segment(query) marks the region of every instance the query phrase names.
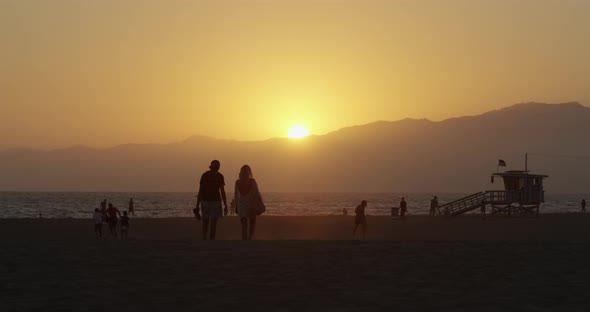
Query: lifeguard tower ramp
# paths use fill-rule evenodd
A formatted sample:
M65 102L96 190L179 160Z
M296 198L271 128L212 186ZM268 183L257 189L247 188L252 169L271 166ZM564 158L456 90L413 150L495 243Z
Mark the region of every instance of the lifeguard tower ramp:
M441 212L446 216L456 216L482 207L482 202L484 202L486 197L486 192L478 192L465 197L442 205L438 207L440 212Z

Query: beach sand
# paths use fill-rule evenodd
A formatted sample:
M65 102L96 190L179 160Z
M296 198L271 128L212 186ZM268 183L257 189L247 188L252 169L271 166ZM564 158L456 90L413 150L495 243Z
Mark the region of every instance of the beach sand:
M239 219L228 216L219 222L218 241L200 241L200 223L195 219L132 219L130 239L126 241L113 239L95 240L91 220L57 219L0 219L0 311L68 310L179 311L344 311L414 310L433 311L584 311L590 308L590 215L564 214L560 215L542 215L538 218L489 218L482 220L478 215L453 218L431 218L424 216L412 216L403 221L382 217L368 217L367 241L351 241L354 217L333 216L319 217L260 217L256 241L239 242Z

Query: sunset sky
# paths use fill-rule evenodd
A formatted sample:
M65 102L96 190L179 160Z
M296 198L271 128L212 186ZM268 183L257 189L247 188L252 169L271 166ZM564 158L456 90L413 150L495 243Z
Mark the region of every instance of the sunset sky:
M78 144L101 147L124 143L164 143L182 140L196 134L226 139L255 140L286 136L291 125L302 124L313 134L323 134L345 126L410 117L437 120L461 115L476 114L521 102L558 102L577 101L590 106L590 0L541 1L473 0L389 1L301 0L121 1L1 0L0 8L0 148L21 147L54 148Z

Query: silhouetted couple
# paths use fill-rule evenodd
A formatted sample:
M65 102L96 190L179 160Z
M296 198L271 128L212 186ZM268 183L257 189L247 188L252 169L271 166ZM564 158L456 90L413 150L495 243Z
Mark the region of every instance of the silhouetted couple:
M211 161L210 170L201 175L199 192L197 196L197 203L194 211L195 215L198 219L202 219L203 225L202 232L204 241L207 239L207 234L209 234L209 239L214 240L216 235L217 220L228 213L227 200L226 200L224 176L219 171L221 163L217 160ZM240 216L242 231L242 240L251 240L254 235L256 224L256 216L264 212L265 208L256 182L253 177L252 170L248 165L243 165L240 171L239 178L235 184L234 200L236 212ZM222 216L222 202L224 207Z

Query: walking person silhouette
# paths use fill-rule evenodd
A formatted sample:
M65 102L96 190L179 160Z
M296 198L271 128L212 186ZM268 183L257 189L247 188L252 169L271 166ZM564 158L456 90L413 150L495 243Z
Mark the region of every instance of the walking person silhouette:
M265 207L256 181L253 176L250 166L245 165L240 169L239 178L235 183L234 200L236 212L240 217L242 233L242 240L252 240L256 227L256 217L265 211Z
M214 241L216 234L217 220L222 217L222 209L221 205L223 201L224 209L223 213L227 216L228 210L226 198L224 177L219 171L220 167L220 162L217 160L213 160L210 165L209 170L202 174L200 181L200 185L195 210L195 214L198 219L202 219L203 226L202 228L203 240L206 240L209 231L209 239Z
M359 225L362 227L362 238L365 239L366 232L367 226L365 211L367 205L367 201L366 200L362 200L360 204L356 207L355 211L354 211L356 215L355 220L355 225L353 231L353 238L356 237L356 232Z

